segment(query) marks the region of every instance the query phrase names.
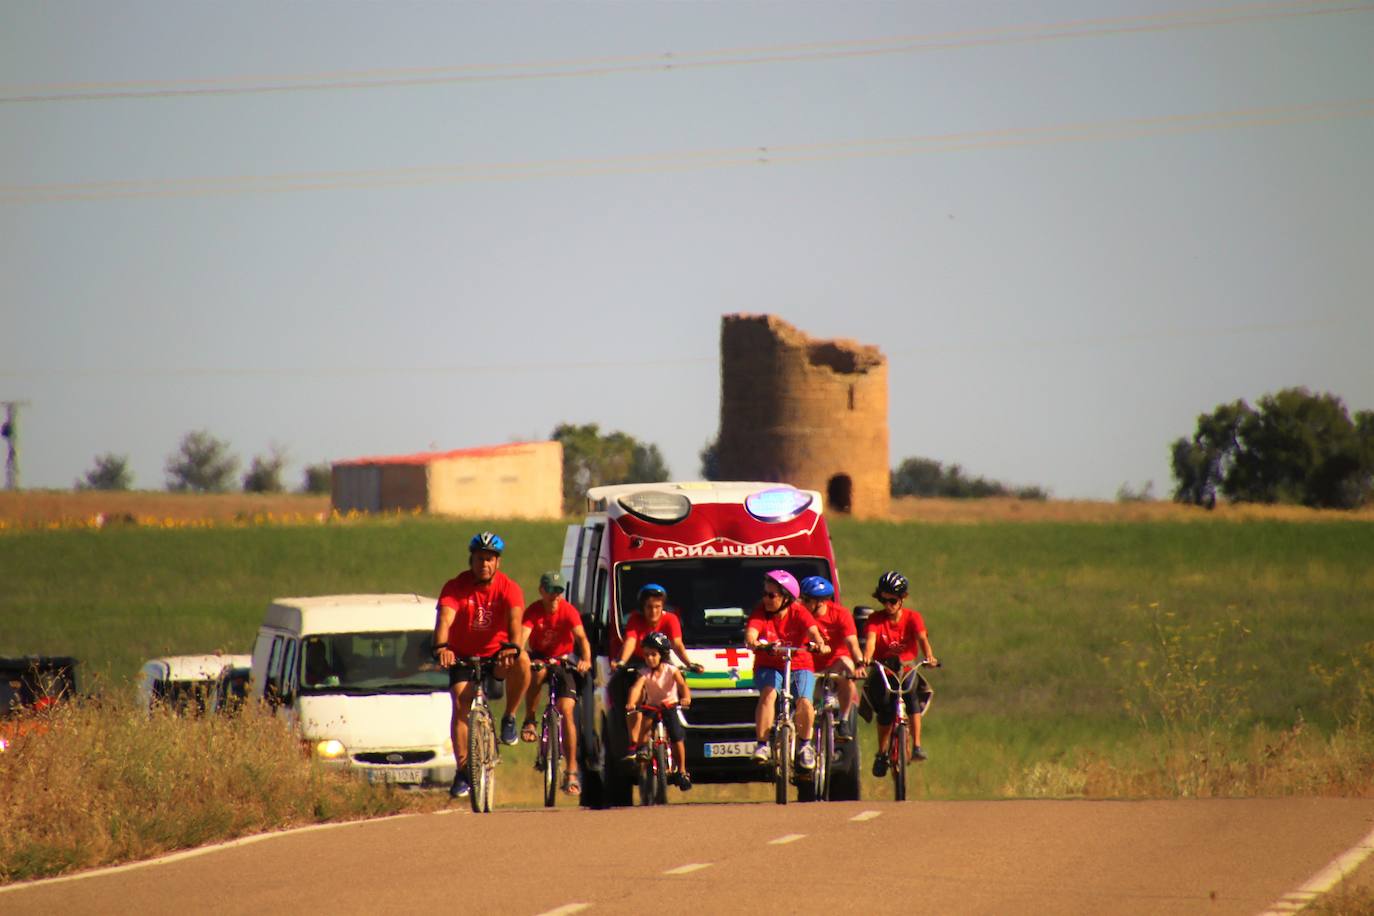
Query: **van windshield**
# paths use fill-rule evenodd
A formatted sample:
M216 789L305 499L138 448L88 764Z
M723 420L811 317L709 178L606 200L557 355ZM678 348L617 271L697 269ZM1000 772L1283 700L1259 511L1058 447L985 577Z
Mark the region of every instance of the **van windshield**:
M828 561L818 557L711 557L645 561L620 564L615 571L621 627L637 606L636 600L639 589L647 583L661 584L667 591L667 609L677 614L683 625L685 643L689 648L743 646L745 620L761 598L764 572L780 569L790 572L800 580L811 575L832 576Z
M329 693L424 693L449 690L447 672L438 666L431 655L432 630L313 634L305 638L301 655L301 693L306 694Z

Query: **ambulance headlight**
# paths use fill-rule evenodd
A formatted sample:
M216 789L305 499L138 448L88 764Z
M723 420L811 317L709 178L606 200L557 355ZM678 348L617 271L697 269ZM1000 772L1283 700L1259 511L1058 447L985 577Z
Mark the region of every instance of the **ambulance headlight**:
M346 749L343 743L336 739L327 739L318 742L315 746L315 752L317 757L323 760L335 760L343 757L346 753Z
M763 522L782 522L789 521L797 517L811 505L813 498L808 492L788 487L779 487L756 492L746 497L745 506L750 515Z
M685 519L691 510L691 503L689 498L682 494L656 491L642 491L621 497L617 500L623 509L638 518L657 524L671 524Z

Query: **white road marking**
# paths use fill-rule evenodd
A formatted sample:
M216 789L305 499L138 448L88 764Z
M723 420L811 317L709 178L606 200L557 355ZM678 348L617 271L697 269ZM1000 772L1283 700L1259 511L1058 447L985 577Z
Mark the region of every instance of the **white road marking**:
M36 886L62 883L161 865L275 838L302 833L418 816L414 814L401 814L387 817L328 823L253 835L226 842L179 851L155 858L116 866L90 869L73 874L0 886L0 893L25 889Z
M788 834L769 841L769 845L782 845L794 842L805 837L805 834Z
M1299 889L1288 893L1260 916L1280 916L1298 911L1308 906L1357 869L1364 860L1374 853L1374 831L1371 831L1355 845L1340 855Z
M880 816L882 812L874 810L870 810L861 812L850 819L853 822L861 822L871 820Z
M571 903L546 911L537 916L566 916L569 914L577 913L590 908L591 904L582 902Z
M663 874L668 875L684 875L710 867L711 863L693 863L680 866L664 871Z

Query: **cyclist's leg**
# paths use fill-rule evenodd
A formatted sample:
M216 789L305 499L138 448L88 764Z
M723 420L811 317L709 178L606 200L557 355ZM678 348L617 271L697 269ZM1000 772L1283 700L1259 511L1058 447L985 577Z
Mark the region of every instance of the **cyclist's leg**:
M493 668L493 676L505 682L505 716L513 718L520 705L531 677L529 658L527 654L522 652L514 662L498 662Z
M839 675L837 679L837 695L840 716L846 720L851 712L857 704L859 696L854 682L844 675L853 674L856 669L853 660L847 656L843 656L836 659L826 672Z
M575 699L571 696L561 696L556 701L558 710L561 716L562 722L563 753L566 763L567 772L576 773L578 769L576 757L577 736L574 712L575 706Z
M770 686L761 686L756 707L756 739L760 742L766 742L774 720L777 691L776 687ZM755 675L758 681L758 671Z
M542 694L542 688L549 674L549 670L545 668L538 671L532 671L530 681L525 691L525 705L524 722L530 722L537 721L536 707Z
M811 698L815 689L815 673L809 670L793 670L792 681L793 692L796 699L794 717L797 727L797 734L804 740L809 740L814 722L814 706Z
M460 664L456 664L449 669L450 683L451 711L450 731L459 771L466 765L468 738L468 717L474 697L474 688L473 681L475 674L472 669Z

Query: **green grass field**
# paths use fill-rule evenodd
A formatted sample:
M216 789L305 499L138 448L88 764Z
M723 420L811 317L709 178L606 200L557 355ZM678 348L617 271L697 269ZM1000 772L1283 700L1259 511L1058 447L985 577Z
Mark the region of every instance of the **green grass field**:
M996 797L1006 794L1169 794L1166 783L1101 781L1112 766L1173 772L1165 757L1196 753L1185 734L1243 750L1256 740L1277 740L1301 718L1305 739L1329 739L1368 706L1374 647L1374 524L1345 522L1296 524L1285 522L947 525L840 521L831 526L847 604L859 604L882 569L905 570L945 668L931 676L938 694L923 741L932 758L922 769L920 791L931 797ZM0 654L69 653L83 660L83 683L107 691L125 688L148 657L172 653L249 651L264 607L275 596L411 590L431 595L465 564L467 536L490 523L509 543L504 569L531 592L539 572L559 563L564 525L554 522L456 522L406 518L321 525L177 529L31 530L0 533ZM1225 793L1225 780L1207 791ZM868 787L879 798L886 785Z

